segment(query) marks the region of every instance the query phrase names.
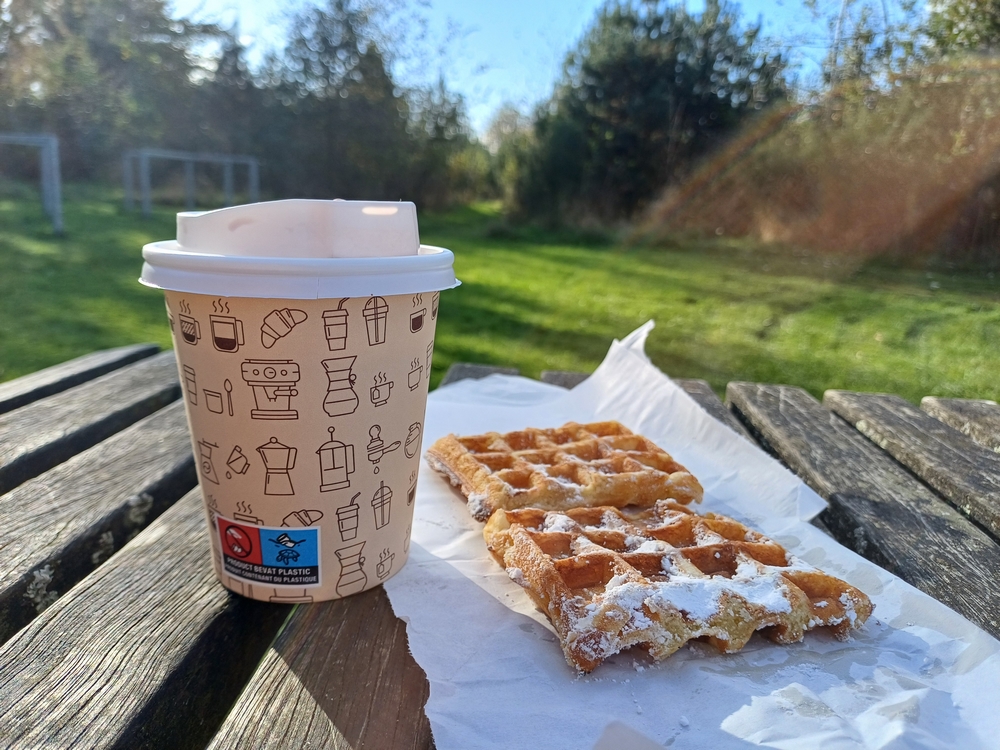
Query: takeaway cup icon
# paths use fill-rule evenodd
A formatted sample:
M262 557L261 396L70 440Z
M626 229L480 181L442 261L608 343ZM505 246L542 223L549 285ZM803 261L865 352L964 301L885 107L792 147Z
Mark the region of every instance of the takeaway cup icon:
M348 332L348 311L342 308L349 298L340 299L337 309L325 310L322 314L324 325L324 331L329 351L341 351L346 348Z
M384 298L379 296L374 296L366 302L363 313L366 323L369 346L375 346L385 342L386 332L386 322L388 314L388 304Z

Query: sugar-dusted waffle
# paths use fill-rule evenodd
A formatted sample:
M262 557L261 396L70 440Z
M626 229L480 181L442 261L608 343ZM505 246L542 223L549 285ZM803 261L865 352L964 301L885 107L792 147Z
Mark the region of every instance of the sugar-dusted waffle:
M724 653L739 651L756 630L780 644L801 641L804 631L823 626L842 639L866 621L874 608L865 593L789 555L779 544L732 519L710 513L700 516L673 502L662 501L647 509L598 507L553 511L537 508L495 511L483 531L488 548L514 581L522 586L554 624L568 663L582 672L590 672L605 658L633 646L643 646L657 661L670 655L691 639L703 637Z
M666 452L651 441L630 431L618 422L609 421L587 424L570 423L555 429L530 428L503 434L494 432L470 437L447 436L436 441L427 452L427 462L458 485L467 498L470 512L477 520L486 521L495 510L531 507L553 510L591 506L650 506L660 499L672 499L680 503L701 502L703 491L698 481Z

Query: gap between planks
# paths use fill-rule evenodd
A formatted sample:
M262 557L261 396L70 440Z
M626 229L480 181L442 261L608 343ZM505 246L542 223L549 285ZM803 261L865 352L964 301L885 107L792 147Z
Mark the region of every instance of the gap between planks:
M0 432L5 438L0 444L0 494L70 458L177 399L180 393L174 354L170 351L137 362L88 382L0 416Z
M211 564L201 492L194 489L0 649L0 735L12 747L161 748L205 748L289 613L291 606L259 602L230 593L218 583Z
M859 393L829 389L824 396L823 404L847 421L967 516L979 524L995 538L1000 539L1000 455L976 443L970 438L915 407L897 395Z
M97 445L25 483L0 498L0 644L7 639L108 558L195 485L197 480L183 403L176 402Z
M160 350L157 344L144 343L93 352L4 383L0 383L0 414L55 394L141 359L152 356Z

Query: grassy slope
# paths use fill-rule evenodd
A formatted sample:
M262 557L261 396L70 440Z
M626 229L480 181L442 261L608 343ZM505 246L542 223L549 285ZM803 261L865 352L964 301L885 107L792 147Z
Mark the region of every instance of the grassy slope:
M531 231L495 232L496 210L487 205L422 219L422 240L454 249L462 287L442 294L435 364L435 380L456 360L513 365L535 377L543 369L593 370L614 337L620 337L651 317L658 322L647 347L654 362L671 375L706 378L718 389L735 379L798 384L817 394L830 387L897 392L914 401L927 394L997 398L1000 394L1000 283L987 277L929 277L924 273L871 269L852 272L820 259L778 253L739 242L688 243L671 249L621 249L592 238ZM91 350L140 341L170 343L160 294L136 284L142 243L173 236L173 212L164 208L148 221L124 214L107 192L70 186L66 196L66 238L54 239L35 200L0 197L0 380L8 379Z
M462 287L443 295L438 363L463 360L515 364L533 376L543 369L594 369L613 337L621 337L651 317L658 323L647 345L651 359L669 375L706 378L720 392L731 379L801 385L819 396L827 387L896 392L914 401L927 394L997 398L1000 363L1000 281L985 277L928 275L923 272L871 268L851 271L828 259L799 256L738 241L692 242L676 248L626 249L522 230L494 240L484 228L485 207L423 221L423 237L455 249Z

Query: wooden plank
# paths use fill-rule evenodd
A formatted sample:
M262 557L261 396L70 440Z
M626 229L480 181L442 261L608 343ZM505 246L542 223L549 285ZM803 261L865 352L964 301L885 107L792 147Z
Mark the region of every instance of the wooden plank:
M373 750L422 749L432 747L430 727L423 710L430 691L426 677L409 653L404 624L394 616L384 590L380 587L344 599L297 607L209 747L215 750L234 748L364 748Z
M921 409L937 419L958 430L980 444L996 452L1000 452L1000 406L995 401L928 397L921 400Z
M863 434L909 469L961 511L1000 539L1000 455L976 443L968 437L917 408L899 396L886 394L870 394L828 389L824 396L824 405L851 423Z
M55 394L141 359L152 356L160 350L156 344L137 344L94 352L13 380L0 384L0 414Z
M258 602L229 593L216 581L209 558L209 547L200 491L193 490L105 563L0 648L0 735L9 747L152 748L203 748L215 732L290 611L290 606Z
M520 375L517 368L467 363L454 363L449 368L439 385L442 386L465 379L481 379L493 374Z
M749 432L729 410L706 381L697 379L675 379L675 383L679 386L712 416L745 438L753 442Z
M197 480L183 403L177 402L11 491L0 505L0 644L6 640L109 557L196 484Z
M729 383L726 398L765 448L781 459L831 504L822 517L839 541L956 610L995 636L1000 636L1000 591L995 582L1000 579L1000 546L983 531L934 494L894 460L841 419L828 411L802 389L787 386Z
M180 391L173 351L169 351L137 362L88 382L0 416L0 494L5 492L108 437L178 398Z
M722 422L727 426L755 445L756 441L750 433L722 401L711 387L707 381L699 379L675 379L674 382L678 385L713 417ZM823 521L819 515L810 520L810 524L819 529L829 536L833 536L830 530Z

